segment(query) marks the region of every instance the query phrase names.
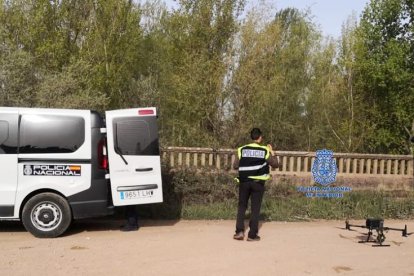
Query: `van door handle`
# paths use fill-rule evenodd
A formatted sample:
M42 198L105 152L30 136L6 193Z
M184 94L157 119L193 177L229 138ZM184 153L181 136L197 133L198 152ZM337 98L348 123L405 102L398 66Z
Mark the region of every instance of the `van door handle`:
M138 172L144 172L153 171L153 168L136 168L135 171Z

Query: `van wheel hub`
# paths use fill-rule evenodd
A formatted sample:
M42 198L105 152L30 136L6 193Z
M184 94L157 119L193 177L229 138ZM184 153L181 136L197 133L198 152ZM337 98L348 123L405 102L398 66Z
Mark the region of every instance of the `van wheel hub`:
M32 211L31 217L33 225L38 229L44 231L50 231L56 228L60 224L62 216L60 208L55 204L51 202L42 202L35 206Z
M52 212L48 210L45 210L41 212L40 215L39 220L46 224L47 224L54 220L54 216Z

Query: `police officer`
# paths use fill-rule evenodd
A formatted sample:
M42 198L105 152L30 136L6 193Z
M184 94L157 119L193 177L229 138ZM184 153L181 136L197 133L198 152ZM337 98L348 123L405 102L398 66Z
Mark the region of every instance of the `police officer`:
M271 145L263 146L261 144L263 140L262 132L257 128L253 128L251 131L250 136L253 141L254 142L238 148L238 149L235 161L233 165L234 169L238 169L239 175L237 179L239 183L239 193L238 210L236 226L236 232L233 238L237 240L244 240L244 218L248 203L249 197L251 201L251 216L249 224L249 229L247 241L258 241L261 239L258 235L258 226L261 204L265 188L264 187L265 181L270 179L269 169L269 165L274 168L278 168L278 160L276 155L274 155Z

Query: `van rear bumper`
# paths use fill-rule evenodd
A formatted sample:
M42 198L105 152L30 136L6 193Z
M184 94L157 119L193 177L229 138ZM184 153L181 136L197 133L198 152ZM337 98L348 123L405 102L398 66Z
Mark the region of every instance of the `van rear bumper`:
M75 219L79 219L97 217L112 215L114 212L114 206L108 205L108 200L94 200L90 201L86 201L70 202L71 210L72 208L73 218Z

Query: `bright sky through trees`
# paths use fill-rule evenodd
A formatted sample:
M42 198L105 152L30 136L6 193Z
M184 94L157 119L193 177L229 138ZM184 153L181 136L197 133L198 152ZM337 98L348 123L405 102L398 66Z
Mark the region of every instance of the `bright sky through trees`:
M265 2L268 3L277 9L281 9L289 7L297 8L300 10L310 9L315 18L315 22L320 25L320 27L324 35L329 35L336 38L340 37L342 25L351 14L355 12L358 18L365 6L367 2L366 0L266 0ZM263 0L247 0L247 9L251 8L257 5L261 2L264 2ZM165 0L168 7L177 7L177 0Z

